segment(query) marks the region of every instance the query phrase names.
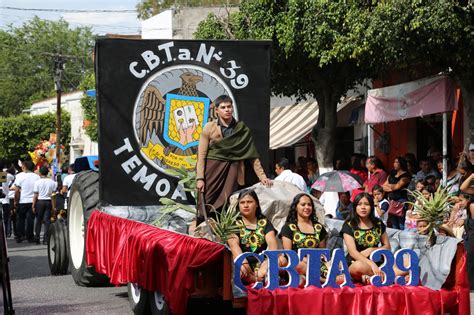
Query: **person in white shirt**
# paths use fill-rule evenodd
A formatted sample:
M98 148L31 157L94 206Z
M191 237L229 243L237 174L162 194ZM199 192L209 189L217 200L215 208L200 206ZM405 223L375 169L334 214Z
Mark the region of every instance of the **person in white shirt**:
M12 186L15 179L15 169L12 167L8 169L3 169L6 173L6 181L2 183L2 190L4 195L5 195L2 201L3 219L5 230L5 235L9 238L12 234L12 227L12 211L14 208L14 198L15 192L9 188ZM13 225L15 222L13 220Z
M74 171L74 163L70 164L68 171L69 174L65 177L63 181L62 186L61 192L63 195L67 193L64 206L66 210L67 208L67 203L70 195L70 191L74 178L76 175L76 173Z
M48 236L48 231L50 222L51 212L53 208L51 197L53 192L57 189L57 183L51 179L47 177L49 171L47 167L44 166L40 168L40 174L41 178L35 182L34 189L34 194L32 208L33 208L33 212L36 216L35 229L35 241L38 245L40 242L40 237L41 229L44 222L45 229L43 236L43 244L47 244Z
M282 158L275 166L275 171L278 176L274 180L289 182L297 186L300 190L305 191L306 191L306 183L302 176L298 174L291 171L290 168L290 164L288 159L284 158Z
M33 172L34 166L33 162L29 161L24 161L22 164L22 168L23 172L18 174L12 187L15 191L15 204L17 211L17 242L21 242L26 239L30 242L34 242L34 237L33 233L34 225L34 215L32 209L34 183L41 178ZM26 230L25 227L25 220L26 222Z

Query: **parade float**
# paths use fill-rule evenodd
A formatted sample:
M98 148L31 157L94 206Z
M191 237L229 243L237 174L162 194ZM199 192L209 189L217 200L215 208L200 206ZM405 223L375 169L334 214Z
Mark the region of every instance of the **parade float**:
M391 277L372 280L373 285L347 284L342 287L332 281L322 284L309 277L305 285L290 284L281 287L275 277L278 267L272 267L270 281L249 286L240 286L238 277L234 279L232 256L225 245L217 241L188 235L188 228L195 215L188 211L196 203L187 183L192 175L199 135L206 122L216 118L213 101L218 95L227 94L232 98L235 118L244 121L252 132L255 143L265 166L268 147L270 85L269 65L271 42L262 41L194 41L98 39L95 50L97 99L99 118L99 139L100 171L86 170L77 175L72 186L68 208L67 231L58 240L67 256L72 275L76 283L83 286L128 285L130 303L135 314L186 314L189 299L210 299L224 301L236 307L247 307L247 314L419 314L469 314L469 292L465 268L466 259L462 245L454 238L440 237L428 247L425 238L412 233L388 230L393 252L382 252L386 259L396 259L399 252L412 254L412 268L409 282ZM290 183L276 183L271 189L259 184L254 185L264 213L278 230L282 227L292 198L299 192ZM324 219L324 211L316 200L318 218L329 232L328 249L310 255L324 255L333 260L341 260L343 247L340 235L341 221ZM191 174L187 179L179 176L176 169ZM347 272L343 266L332 270L334 274ZM182 204L182 208L169 211L170 207ZM270 261L275 253L265 252ZM296 252L287 254L298 260Z

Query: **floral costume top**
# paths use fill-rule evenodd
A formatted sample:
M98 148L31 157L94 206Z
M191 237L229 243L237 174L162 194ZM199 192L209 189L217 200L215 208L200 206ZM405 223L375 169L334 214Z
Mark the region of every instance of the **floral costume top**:
M288 223L284 225L281 231L280 235L292 240L292 249L297 250L301 248L318 248L321 241L325 239L327 233L325 229L322 224L317 222L313 224L314 229L314 233L305 233L300 230L297 224L293 223Z
M368 248L378 247L381 241L381 238L385 231L386 227L384 223L379 219L376 219L376 222L371 229L363 229L357 226L353 227L349 222L345 222L341 230L341 235L347 234L353 237L355 241L357 251L361 252L362 251ZM348 253L347 257L348 263L352 261L352 257Z
M257 222L255 230L247 228L244 223L242 219L237 220L237 224L240 228L240 232L239 236L240 242L239 242L242 252L249 252L260 253L267 248L267 244L265 239L265 235L270 232L275 230L272 224L265 216L261 215L261 216L257 218Z
M296 251L301 248L319 248L320 243L326 238L327 232L321 223L317 222L313 224L314 233L305 233L300 230L297 224L293 223L288 223L284 225L281 231L280 236L284 236L292 240L292 249ZM326 278L328 270L324 260L321 258L322 263L320 269L321 277Z

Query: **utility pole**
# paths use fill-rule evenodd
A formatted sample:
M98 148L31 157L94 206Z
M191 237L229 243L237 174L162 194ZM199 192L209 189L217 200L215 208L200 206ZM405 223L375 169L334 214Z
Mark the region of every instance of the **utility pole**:
M64 60L63 56L57 55L54 62L54 69L55 73L54 74L55 88L57 95L57 100L56 123L56 157L57 171L59 171L59 167L61 151L61 143L60 139L61 133L61 98L62 86L61 82L62 78L62 73L64 69L64 64L65 60Z

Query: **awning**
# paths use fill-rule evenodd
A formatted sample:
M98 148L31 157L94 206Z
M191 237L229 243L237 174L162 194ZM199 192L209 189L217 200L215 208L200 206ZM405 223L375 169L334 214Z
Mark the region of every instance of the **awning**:
M454 84L447 76L435 76L406 83L377 89L369 90L365 108L365 122L372 124L400 120L456 110L458 105L455 99L455 91Z
M290 146L295 143L308 134L317 122L318 114L319 110L316 101L311 103L302 103L298 104L273 108L270 113L270 149L276 149L282 147Z

